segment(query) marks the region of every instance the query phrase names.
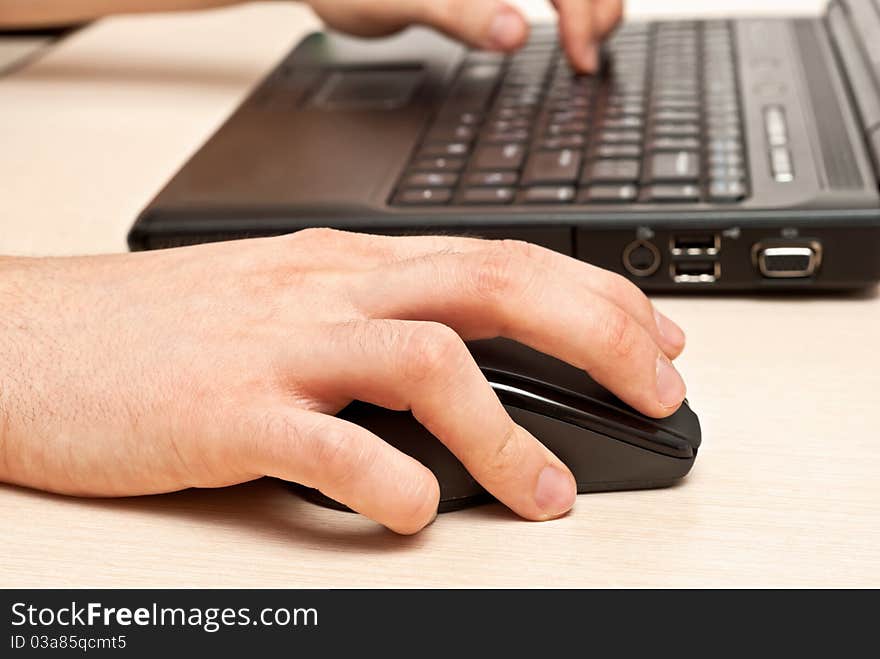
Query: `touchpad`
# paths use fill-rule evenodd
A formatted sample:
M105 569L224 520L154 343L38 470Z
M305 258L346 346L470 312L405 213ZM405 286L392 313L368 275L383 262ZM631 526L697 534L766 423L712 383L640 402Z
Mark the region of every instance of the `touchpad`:
M310 99L309 104L326 110L370 109L393 109L402 107L410 101L422 81L424 73L420 66L375 69L374 68L340 69L329 71L326 76Z

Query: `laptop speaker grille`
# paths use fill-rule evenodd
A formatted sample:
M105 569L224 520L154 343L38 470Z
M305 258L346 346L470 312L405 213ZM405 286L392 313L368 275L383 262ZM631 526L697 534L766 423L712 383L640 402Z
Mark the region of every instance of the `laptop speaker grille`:
M794 27L814 115L821 125L818 133L827 180L832 189L857 189L862 187L863 181L856 162L837 97L833 92L835 88L824 55L825 50L819 40L813 21L799 20L794 22Z

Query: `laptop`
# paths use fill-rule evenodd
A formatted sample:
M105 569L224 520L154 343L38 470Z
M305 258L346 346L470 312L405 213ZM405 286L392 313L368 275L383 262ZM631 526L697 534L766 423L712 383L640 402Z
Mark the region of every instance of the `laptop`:
M317 226L383 234L449 234L526 240L618 272L648 291L852 289L880 281L880 0L835 0L821 17L625 23L604 46L600 74L574 75L561 53L554 27L536 24L525 47L510 56L476 51L419 27L382 40L362 40L329 33L310 34L282 61L141 213L129 235L130 248L139 250L291 232Z

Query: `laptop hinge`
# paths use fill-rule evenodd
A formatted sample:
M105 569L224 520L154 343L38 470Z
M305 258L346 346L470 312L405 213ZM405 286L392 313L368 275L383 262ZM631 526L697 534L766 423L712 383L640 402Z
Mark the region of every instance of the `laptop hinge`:
M831 39L835 47L848 88L855 102L865 135L867 147L872 153L877 173L880 173L880 142L877 138L880 134L880 0L835 0L828 8L826 22Z

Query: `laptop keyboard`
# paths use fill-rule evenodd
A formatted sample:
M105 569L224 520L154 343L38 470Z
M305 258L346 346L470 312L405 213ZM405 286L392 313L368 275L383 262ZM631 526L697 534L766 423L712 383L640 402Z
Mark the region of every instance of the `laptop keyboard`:
M749 195L742 139L742 126L730 23L724 21L635 23L622 28L604 47L602 72L595 76L574 75L559 48L555 29L535 26L528 44L512 56L475 52L468 54L440 109L425 132L395 190L392 205L615 204L620 203L736 203Z

